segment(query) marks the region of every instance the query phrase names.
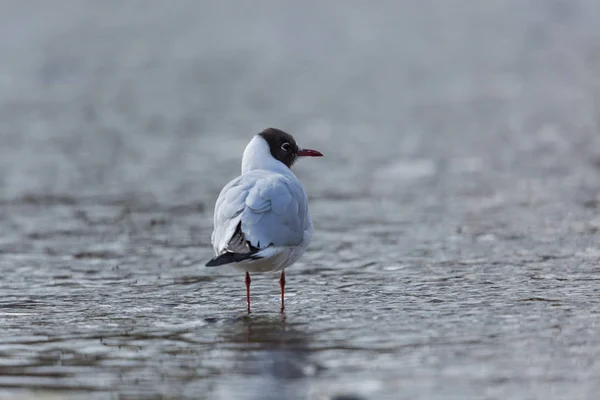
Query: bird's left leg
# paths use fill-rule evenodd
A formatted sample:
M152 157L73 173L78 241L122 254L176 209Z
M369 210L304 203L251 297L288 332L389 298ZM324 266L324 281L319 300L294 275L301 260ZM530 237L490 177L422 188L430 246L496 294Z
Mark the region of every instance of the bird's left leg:
M251 279L249 273L250 272L246 272L246 276L245 280L247 292L246 294L247 300L247 312L249 313L251 312L250 305L250 289Z

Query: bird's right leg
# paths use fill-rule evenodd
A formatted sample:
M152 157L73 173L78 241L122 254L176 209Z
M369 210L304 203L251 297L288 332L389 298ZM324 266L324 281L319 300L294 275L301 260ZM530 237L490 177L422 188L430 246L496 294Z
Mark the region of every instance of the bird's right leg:
M284 311L284 295L286 279L285 278L285 273L286 272L282 271L280 278L281 299L281 313L285 312Z

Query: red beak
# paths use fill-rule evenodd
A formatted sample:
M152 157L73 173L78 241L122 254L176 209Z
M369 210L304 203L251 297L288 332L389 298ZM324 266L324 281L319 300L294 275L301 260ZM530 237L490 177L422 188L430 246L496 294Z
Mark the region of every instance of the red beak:
M310 149L300 149L297 153L298 157L299 156L320 157L324 155L318 151Z

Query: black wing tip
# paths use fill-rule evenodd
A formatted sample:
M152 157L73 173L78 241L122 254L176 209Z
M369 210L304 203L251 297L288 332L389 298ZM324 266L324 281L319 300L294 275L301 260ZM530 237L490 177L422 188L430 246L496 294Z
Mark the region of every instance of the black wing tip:
M205 265L207 267L212 267L221 265L223 264L219 263L218 257L216 257L208 261Z
M226 252L212 259L205 264L206 267L212 267L224 265L232 263L240 262L246 260L257 259L262 258L257 256L254 252L250 253L238 253Z

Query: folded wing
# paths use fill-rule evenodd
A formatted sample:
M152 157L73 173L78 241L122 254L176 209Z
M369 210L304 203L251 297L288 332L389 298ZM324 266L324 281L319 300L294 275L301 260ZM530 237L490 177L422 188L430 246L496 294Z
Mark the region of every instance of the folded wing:
M300 183L296 180L283 175L270 173L265 171L252 171L237 178L228 184L222 191L217 200L215 214L215 229L212 237L212 241L216 254L231 252L237 253L254 251L271 246L297 246L302 242L307 223L307 201L305 193ZM244 237L240 239L240 231Z

